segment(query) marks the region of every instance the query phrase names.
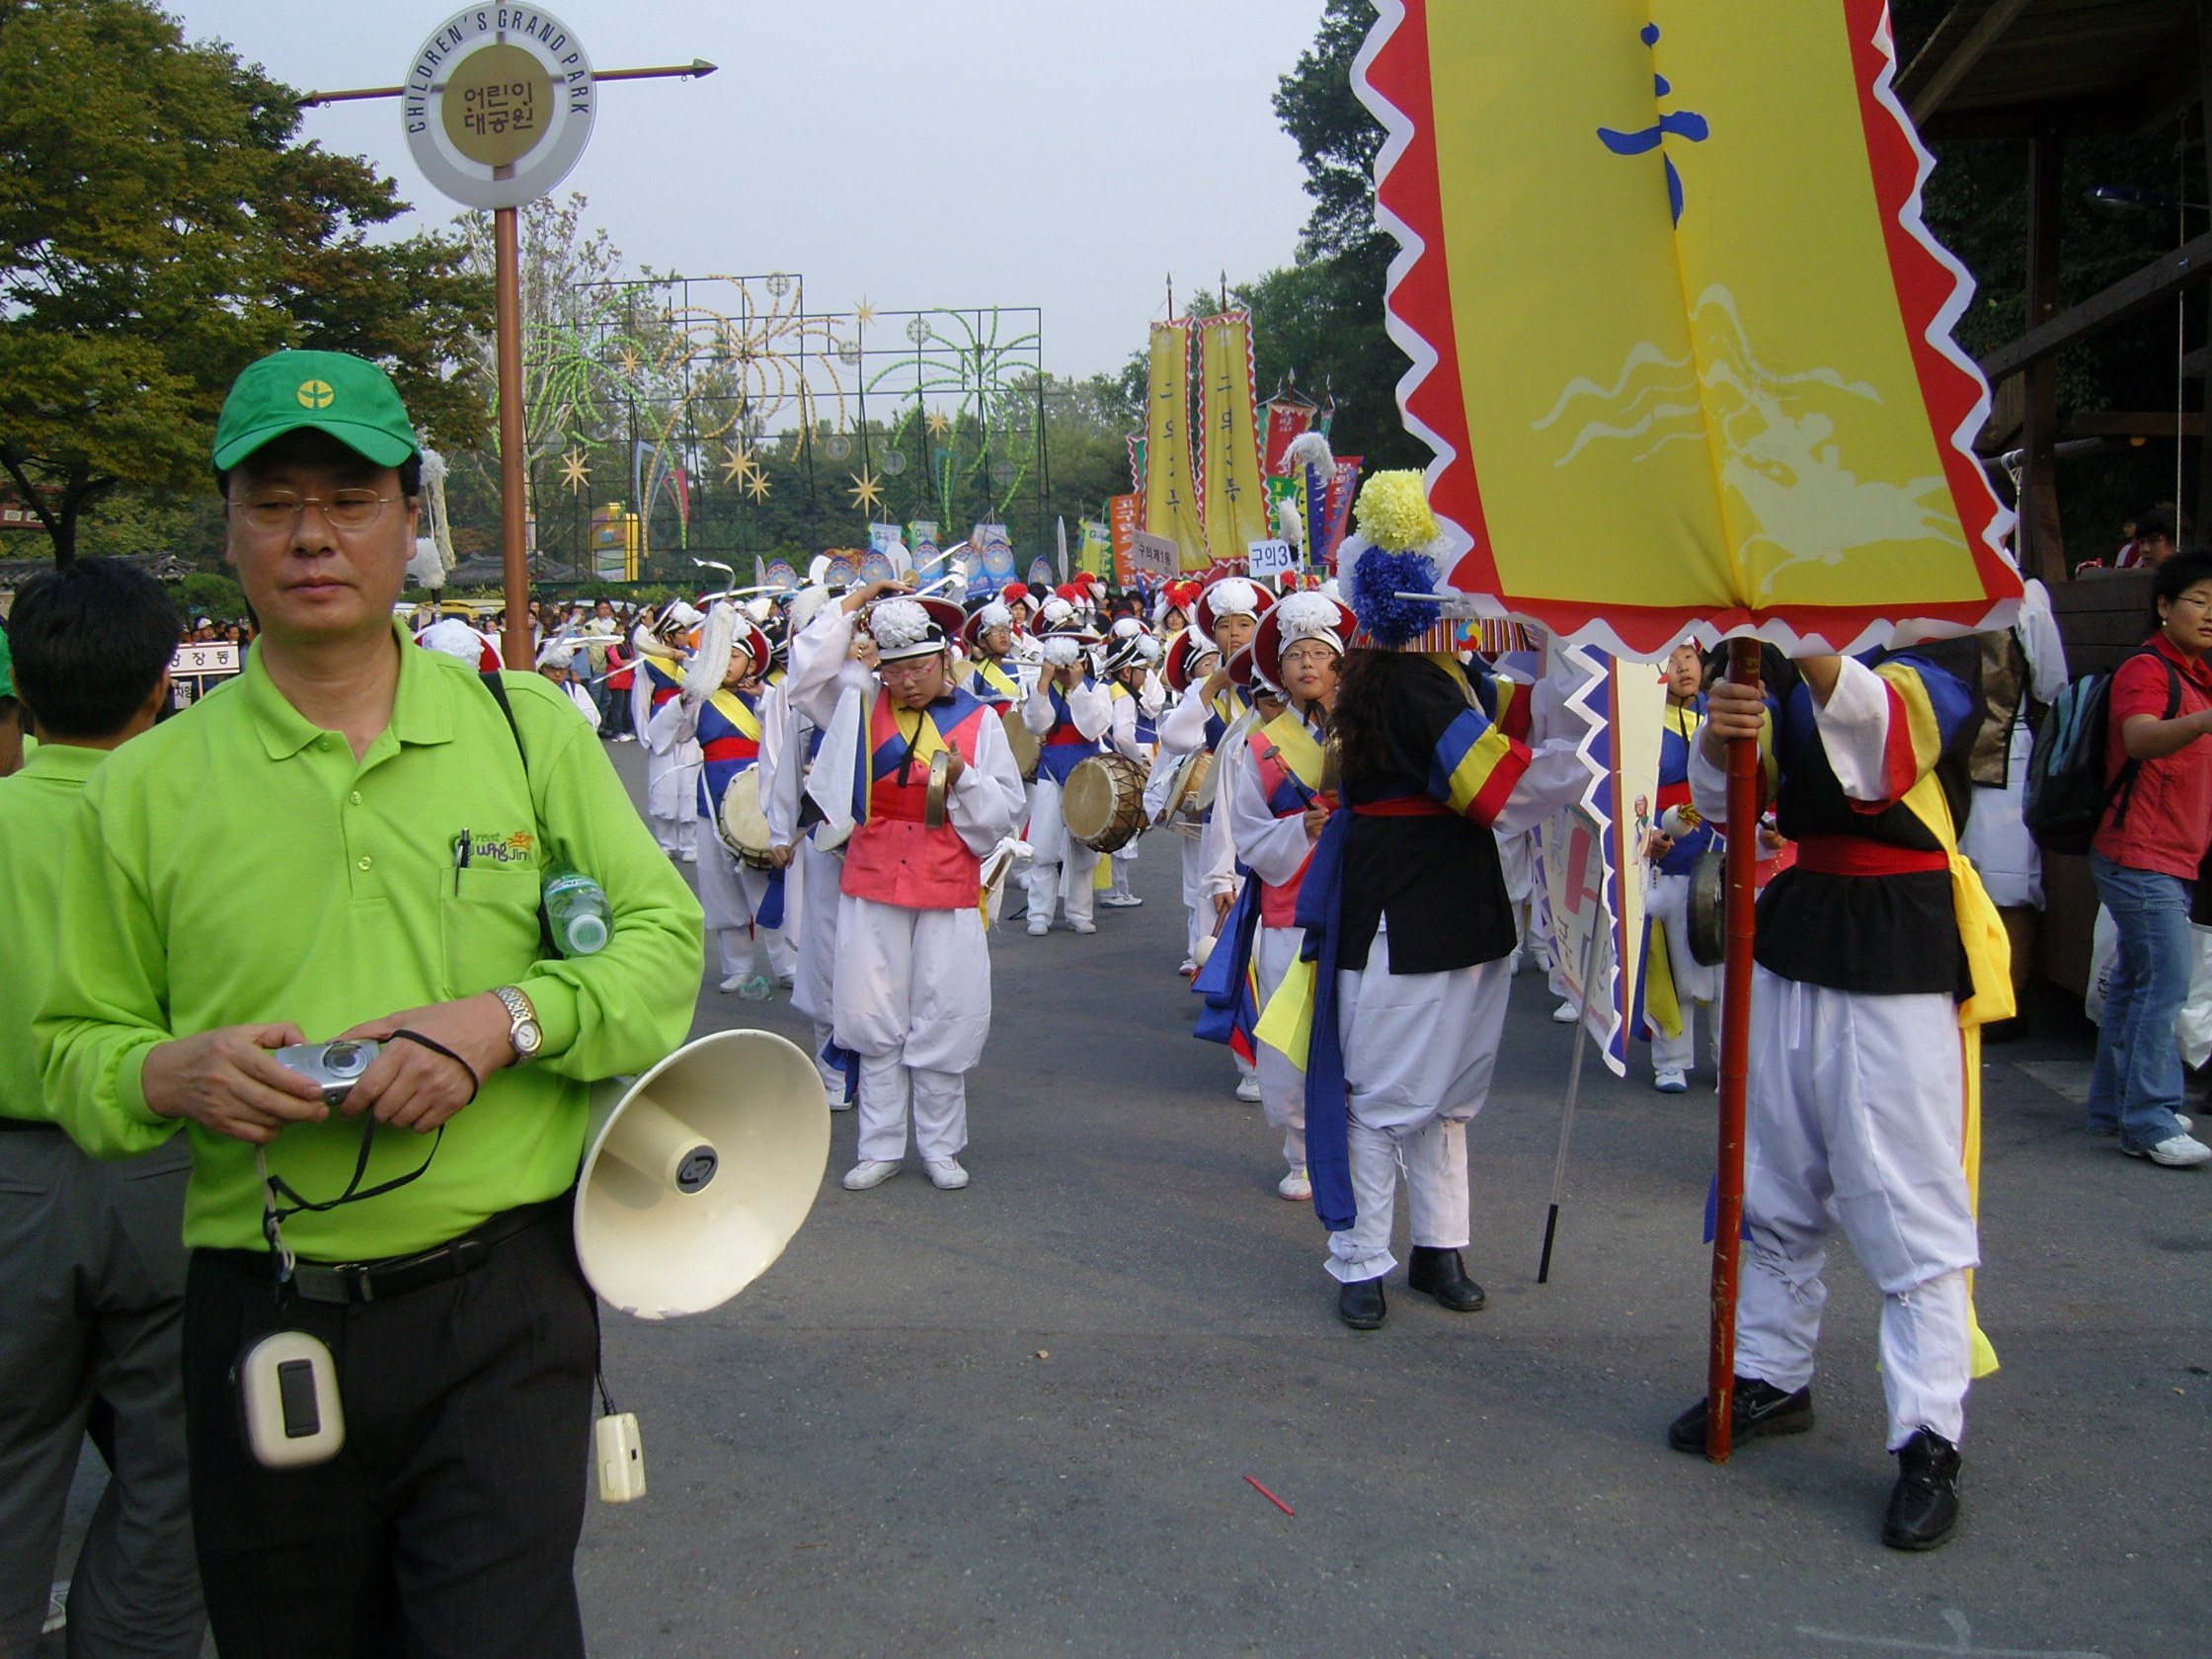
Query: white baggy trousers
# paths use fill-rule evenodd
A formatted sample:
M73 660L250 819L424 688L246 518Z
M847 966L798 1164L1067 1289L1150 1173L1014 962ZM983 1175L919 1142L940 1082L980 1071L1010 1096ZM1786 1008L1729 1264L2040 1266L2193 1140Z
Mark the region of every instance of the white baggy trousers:
M1471 1235L1464 1127L1486 1104L1511 987L1510 958L1436 974L1390 975L1386 929L1379 928L1365 969L1338 974L1338 1023L1349 1095L1349 1164L1358 1216L1352 1228L1330 1234L1326 1270L1342 1283L1382 1277L1397 1264L1390 1250L1396 1184L1401 1171L1406 1182L1411 1239L1417 1247L1463 1248Z
M1050 922L1058 902L1064 902L1069 924L1090 924L1094 908L1093 878L1099 854L1066 831L1062 811L1062 787L1048 775L1041 773L1034 785L1027 838L1034 851L1026 882L1029 919L1041 916Z
M1689 925L1690 875L1659 873L1652 878L1647 899L1648 913L1664 930L1670 970L1682 1020L1681 1032L1670 1038L1654 1024L1651 1029L1651 1059L1654 1071L1676 1070L1689 1071L1695 1065L1695 1035L1700 1006L1703 1012L1716 1073L1719 1051L1719 969L1698 964L1690 950Z
M964 1076L980 1061L991 1018L990 970L985 931L977 908L915 909L844 894L839 899L833 1019L838 1044L862 1057L857 1102L859 1158L897 1162L905 1156L909 1111L916 1148L926 1161L953 1158L967 1144Z
M690 828L695 855L695 877L706 927L716 941L723 978L745 978L755 973L755 937L765 946L770 972L778 977L792 970L795 954L786 930L758 928L754 920L770 887L771 873L749 868L732 856L707 819L693 818Z
M1792 1392L1810 1383L1826 1290L1822 1277L1830 1237L1840 1230L1883 1296L1879 1347L1891 1451L1924 1426L1955 1444L1961 1438L1971 1357L1966 1271L1978 1264L1978 1240L1962 1167L1963 1078L1956 1004L1944 994L1862 995L1781 979L1762 968L1755 972L1747 1099L1746 1227L1736 1319L1736 1372Z

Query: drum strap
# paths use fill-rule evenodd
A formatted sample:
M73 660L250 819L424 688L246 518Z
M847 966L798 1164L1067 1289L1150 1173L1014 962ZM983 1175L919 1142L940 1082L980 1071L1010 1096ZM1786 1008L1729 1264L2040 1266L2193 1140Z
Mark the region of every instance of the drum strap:
M544 847L544 838L536 822L534 789L531 785L526 751L514 711L500 672L492 671L479 673L479 677L503 713L514 742L517 756L522 766L526 794L532 801L532 829L540 847ZM538 909L540 958L549 959L557 955L549 914L542 894Z

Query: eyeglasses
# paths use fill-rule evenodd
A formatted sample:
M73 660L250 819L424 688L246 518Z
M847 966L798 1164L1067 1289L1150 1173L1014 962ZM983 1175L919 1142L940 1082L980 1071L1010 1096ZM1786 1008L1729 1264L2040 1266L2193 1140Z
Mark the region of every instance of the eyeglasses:
M287 491L260 491L231 504L254 529L271 533L290 531L299 521L307 505L320 507L326 519L336 528L353 531L365 528L377 521L385 505L403 498L382 496L367 488L335 491L329 498L303 497Z
M937 657L933 654L880 664L877 670L880 676L887 680L897 679L906 680L919 679L938 667Z

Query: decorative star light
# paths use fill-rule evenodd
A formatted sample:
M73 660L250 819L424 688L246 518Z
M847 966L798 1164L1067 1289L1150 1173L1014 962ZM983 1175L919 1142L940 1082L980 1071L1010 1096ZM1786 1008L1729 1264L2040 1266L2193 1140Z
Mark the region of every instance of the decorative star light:
M946 416L939 410L932 409L928 413L925 424L932 436L942 436L948 431L950 423Z
M725 483L745 484L754 469L753 458L740 446L726 446L726 460L722 466Z
M863 470L860 474L851 475L853 482L849 492L854 508L864 508L871 512L879 510L881 506L881 495L880 480Z
M642 365L642 360L634 350L626 346L621 351L618 360L625 375L635 375Z
M869 300L864 297L859 301L853 314L855 323L862 330L875 320L875 312Z
M743 487L748 495L756 503L765 500L770 492L770 480L764 470L755 468L744 482Z
M573 448L562 456L562 468L561 483L576 493L580 493L589 485L589 473L586 452Z

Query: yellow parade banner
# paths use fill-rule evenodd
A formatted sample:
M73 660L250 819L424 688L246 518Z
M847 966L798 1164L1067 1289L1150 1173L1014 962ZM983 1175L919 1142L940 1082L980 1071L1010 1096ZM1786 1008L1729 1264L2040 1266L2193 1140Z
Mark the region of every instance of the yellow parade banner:
M1778 642L1813 635L1846 650L1881 638L1892 621L1919 616L1963 629L2003 622L2020 586L2000 545L2011 523L1968 444L1987 413L1987 386L1949 336L1972 283L1922 225L1919 194L1931 163L1890 89L1895 66L1884 0L1591 0L1544 6L1383 0L1359 72L1361 94L1389 129L1378 170L1380 214L1401 243L1388 295L1392 333L1415 362L1399 389L1408 427L1435 446L1430 501L1456 546L1448 579L1488 610L1532 616L1558 632L1649 658L1694 628L1709 637L1751 623Z
M1181 570L1202 570L1207 563L1206 541L1192 470L1192 452L1187 426L1189 406L1189 324L1178 322L1152 325L1149 342L1146 434L1145 453L1145 530L1176 543Z
M1199 320L1201 408L1199 480L1207 544L1217 560L1243 558L1249 543L1272 536L1255 413L1256 398L1248 312L1233 311Z

